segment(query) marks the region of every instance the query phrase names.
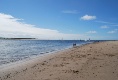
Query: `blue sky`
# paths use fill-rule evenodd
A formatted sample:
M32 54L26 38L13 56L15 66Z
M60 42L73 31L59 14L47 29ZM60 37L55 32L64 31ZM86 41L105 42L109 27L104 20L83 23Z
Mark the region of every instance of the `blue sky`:
M75 39L85 39L92 38L90 39L115 40L113 39L118 40L118 4L117 6L118 0L0 0L0 36L3 37L33 37L41 39Z

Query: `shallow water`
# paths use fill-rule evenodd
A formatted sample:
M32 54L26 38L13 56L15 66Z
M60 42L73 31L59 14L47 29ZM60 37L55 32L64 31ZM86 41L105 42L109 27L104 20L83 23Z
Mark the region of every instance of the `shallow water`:
M75 43L79 46L80 45L90 43L95 41L87 41L71 40L0 40L0 65L7 64L18 61L23 60L29 58L30 58L41 55L53 52L60 50L66 49L67 48L71 48L73 44L74 43Z

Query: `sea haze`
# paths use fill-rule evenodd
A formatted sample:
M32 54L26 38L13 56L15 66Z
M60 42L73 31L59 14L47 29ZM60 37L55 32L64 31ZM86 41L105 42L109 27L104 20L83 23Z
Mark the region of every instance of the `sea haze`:
M53 53L53 52L65 49L70 48L74 45L72 44L75 43L79 46L80 45L95 42L93 41L87 41L71 40L0 40L0 66L3 65L19 61L29 58L36 57L34 56L39 56L44 54Z

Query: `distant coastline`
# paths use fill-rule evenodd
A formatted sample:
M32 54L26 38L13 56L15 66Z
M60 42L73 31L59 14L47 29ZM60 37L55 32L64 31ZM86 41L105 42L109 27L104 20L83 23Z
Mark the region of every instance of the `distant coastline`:
M6 38L0 37L0 39L4 39L11 40L16 40L27 39L37 39L35 38Z

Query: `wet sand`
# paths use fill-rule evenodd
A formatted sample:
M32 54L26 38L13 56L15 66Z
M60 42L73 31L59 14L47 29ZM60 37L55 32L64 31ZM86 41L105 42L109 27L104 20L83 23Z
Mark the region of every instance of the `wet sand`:
M35 59L23 62L18 64L18 63L13 65L7 66L4 68L0 68L0 80L118 80L118 41L108 41L106 42L99 42L91 44L84 45L79 47L76 47L62 51L61 51L57 53L46 55L39 58L35 58Z

